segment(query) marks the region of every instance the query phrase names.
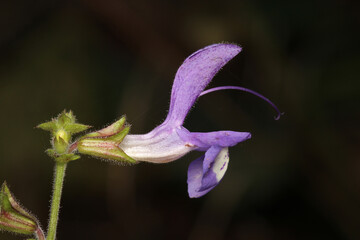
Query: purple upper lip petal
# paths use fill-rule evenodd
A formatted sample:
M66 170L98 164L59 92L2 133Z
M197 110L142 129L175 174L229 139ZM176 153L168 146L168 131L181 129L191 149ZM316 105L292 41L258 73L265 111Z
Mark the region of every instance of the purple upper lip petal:
M205 155L195 160L189 165L188 174L188 192L190 197L201 197L215 187L223 177L227 168L229 159L228 148L246 140L251 138L251 134L247 132L223 131L211 132L203 133L191 132L182 126L186 116L198 97L213 91L228 89L235 89L249 92L263 99L272 105L278 113L278 117L280 116L280 112L272 102L263 96L251 90L245 88L232 86L218 87L204 91L205 88L221 68L241 51L241 47L233 44L227 44L224 43L211 45L199 50L188 57L179 68L176 74L172 89L169 112L164 122L147 134L127 135L119 146L126 154L137 161L141 161L157 163L163 163L173 161L180 158L192 150L205 151Z

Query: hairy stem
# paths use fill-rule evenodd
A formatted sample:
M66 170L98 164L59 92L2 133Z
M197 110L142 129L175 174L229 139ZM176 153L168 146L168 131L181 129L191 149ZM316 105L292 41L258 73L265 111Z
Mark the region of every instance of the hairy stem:
M53 193L51 206L50 215L50 219L49 223L47 236L46 240L55 240L56 238L56 231L57 227L58 219L60 204L62 190L65 173L67 163L62 163L56 162L55 169L55 173L54 179L55 177L53 188Z
M43 231L40 227L36 230L35 235L37 239L38 240L46 240L46 239Z

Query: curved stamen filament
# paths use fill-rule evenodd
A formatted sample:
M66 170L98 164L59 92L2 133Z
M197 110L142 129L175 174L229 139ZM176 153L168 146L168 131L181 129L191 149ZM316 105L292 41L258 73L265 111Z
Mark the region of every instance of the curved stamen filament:
M216 91L223 90L237 90L247 92L252 94L262 99L272 106L274 108L278 115L275 118L275 120L279 120L277 119L281 118L279 117L285 113L282 113L274 103L264 96L254 91L243 87L235 86L220 86L222 87L217 87L205 90L199 96L199 97L206 94Z

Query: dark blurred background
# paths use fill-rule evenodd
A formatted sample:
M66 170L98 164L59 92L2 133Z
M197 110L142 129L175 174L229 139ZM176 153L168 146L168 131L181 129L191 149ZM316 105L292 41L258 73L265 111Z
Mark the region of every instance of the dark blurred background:
M230 167L220 185L201 199L189 199L187 195L186 175L188 163L202 154L197 152L191 153L179 160L168 164L160 165L142 163L131 167L121 166L86 157L69 164L65 182L57 239L186 239L193 240L244 239L248 240L327 239L360 239L360 148L359 23L359 5L346 0L306 1L225 0L219 1L111 0L45 1L6 0L0 3L0 182L6 180L16 197L39 218L46 229L52 181L53 162L43 151L50 146L48 133L34 128L37 124L49 120L64 109L73 110L79 121L99 129L125 114L132 125L132 133L145 133L160 123L166 116L173 77L182 61L193 52L207 45L224 41L237 43L243 46L243 52L231 61L215 78L210 86L233 85L244 86L259 92L273 100L285 114L279 121L274 121L275 112L265 102L246 93L224 91L211 94L201 98L186 120L185 127L193 131L237 130L251 132L254 138L231 149ZM0 239L9 240L26 238L1 232Z

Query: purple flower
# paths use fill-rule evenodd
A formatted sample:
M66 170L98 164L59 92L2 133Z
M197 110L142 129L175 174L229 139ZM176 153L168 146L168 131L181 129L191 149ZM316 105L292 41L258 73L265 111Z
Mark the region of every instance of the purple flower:
M257 93L241 87L228 86L215 88L203 91L219 70L229 61L241 51L241 47L231 44L214 44L197 51L187 58L177 71L172 89L170 107L167 117L163 123L147 134L139 135L127 135L119 146L127 155L137 161L141 161L157 163L164 163L176 160L193 150L204 151L205 155L190 163L188 171L188 193L191 198L201 197L215 187L223 177L228 166L229 158L228 147L234 146L239 143L251 138L251 134L247 132L222 131L202 133L198 132L191 132L183 127L184 120L190 109L194 104L198 97L207 93L214 91L226 89L235 89L250 92L268 101L279 112L277 108L268 99Z

